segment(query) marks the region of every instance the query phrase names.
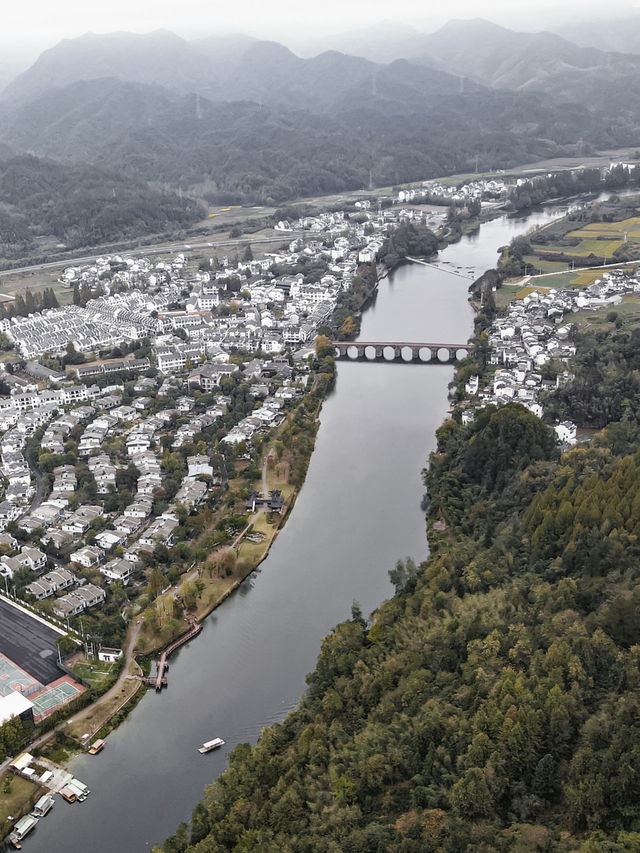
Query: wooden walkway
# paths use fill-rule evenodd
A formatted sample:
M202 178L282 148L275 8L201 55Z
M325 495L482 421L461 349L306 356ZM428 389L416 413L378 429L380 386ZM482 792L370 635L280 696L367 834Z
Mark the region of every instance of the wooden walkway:
M162 652L157 664L157 671L155 676L149 676L144 679L145 683L155 686L156 693L160 691L167 686L167 682L166 673L168 669L168 658L174 651L200 633L203 626L192 614L184 614L191 627L187 632L178 638L165 649Z

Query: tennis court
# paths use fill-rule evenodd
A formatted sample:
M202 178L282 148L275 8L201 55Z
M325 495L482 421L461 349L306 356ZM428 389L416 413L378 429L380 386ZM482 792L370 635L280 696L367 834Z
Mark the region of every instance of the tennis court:
M36 694L29 697L34 705L33 711L36 722L45 717L61 706L66 704L84 692L84 688L77 684L68 676L64 676L62 679L49 685Z

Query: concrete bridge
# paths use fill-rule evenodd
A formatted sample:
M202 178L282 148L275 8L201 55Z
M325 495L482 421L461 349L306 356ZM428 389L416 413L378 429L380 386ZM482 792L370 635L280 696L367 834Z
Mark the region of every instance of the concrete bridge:
M420 342L392 342L342 341L332 341L336 351L336 358L340 360L365 361L399 361L405 363L415 363L426 364L455 362L466 357L473 347L468 344Z

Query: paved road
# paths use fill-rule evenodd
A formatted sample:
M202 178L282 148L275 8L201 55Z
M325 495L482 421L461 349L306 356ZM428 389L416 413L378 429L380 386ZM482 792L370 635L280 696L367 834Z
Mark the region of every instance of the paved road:
M566 275L568 273L592 272L596 272L600 270L617 269L621 267L632 266L638 266L640 261L634 260L627 261L595 266L576 267L572 269L568 268L564 270L525 275L521 280L517 281L511 282L512 286L516 286L524 287L535 279Z
M27 456L27 462L36 482L36 489L32 503L22 512L19 518L21 518L37 509L43 501L44 495L44 485L42 472L39 469L36 464L31 462Z
M106 255L118 255L122 257L133 256L139 257L146 255L160 254L168 252L185 252L202 249L238 245L249 243L253 245L260 244L281 243L296 237L299 232L295 231L289 231L277 236L252 239L251 235L245 235L240 238L194 243L174 243L161 246L140 246L125 250L120 250L105 248L97 254L72 257L45 263L12 269L0 270L0 278L43 270L74 266L91 263Z

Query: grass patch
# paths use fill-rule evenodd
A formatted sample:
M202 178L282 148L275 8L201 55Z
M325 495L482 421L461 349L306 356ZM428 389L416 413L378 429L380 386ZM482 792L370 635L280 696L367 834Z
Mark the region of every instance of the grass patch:
M518 290L515 294L514 298L518 299L522 299L534 292L541 292L548 293L552 288L545 288L538 286L527 286Z
M8 274L0 278L0 293L14 297L21 293L24 297L27 288L33 293L42 291L46 288L52 288L60 305L71 304L73 297L73 289L58 281L57 278L63 267L55 270L47 269L18 274Z
M49 741L39 750L39 754L57 764L64 764L73 755L78 752L78 744L72 739L61 732L56 732L55 737Z
M41 794L42 790L40 786L20 776L15 776L7 771L0 778L0 838L8 834L17 819L28 813ZM11 815L12 820L8 820Z
M640 327L640 298L635 296L623 297L623 301L620 305L605 306L592 311L581 311L570 315L570 320L583 328L592 328L600 330L613 330L617 321L608 319L612 314L616 314L616 319L621 320L623 329L632 330Z
M107 663L99 661L89 661L84 658L82 658L72 664L71 668L74 673L94 687L101 690L105 689L113 679L115 672L115 664Z
M519 285L507 284L503 284L501 288L500 288L493 294L496 306L499 309L503 309L515 299L517 294L520 289Z
M624 240L609 240L587 239L581 241L577 247L572 247L567 249L567 253L572 255L585 256L592 254L598 257L609 258L613 257L615 251L624 244Z
M604 222L588 223L579 230L583 231L609 234L619 232L623 234L626 232L629 233L633 231L640 234L640 217L631 217L624 220L609 222Z
M140 681L136 679L126 679L117 691L106 700L99 700L88 707L81 717L69 725L65 730L69 737L79 741L86 732L93 736L105 726L121 706L130 701L140 687Z
M590 285L602 278L602 270L592 270L590 271L585 271L578 274L571 283L573 287L585 287Z
M543 260L534 255L526 255L523 259L528 266L538 269L542 272L559 272L567 270L567 262Z
M553 289L569 287L575 275L573 272L569 271L568 272L559 274L542 276L535 279L535 289L541 290L544 289Z

